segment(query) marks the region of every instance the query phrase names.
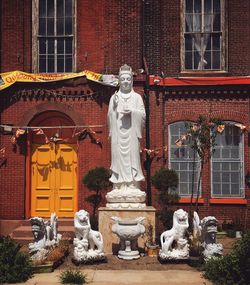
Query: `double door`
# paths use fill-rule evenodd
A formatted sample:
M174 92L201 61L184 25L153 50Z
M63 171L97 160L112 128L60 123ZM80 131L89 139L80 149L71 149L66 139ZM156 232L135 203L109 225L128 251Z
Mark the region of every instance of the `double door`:
M50 217L51 213L55 212L58 217L73 217L77 209L77 162L76 145L72 144L32 144L31 163L31 216Z

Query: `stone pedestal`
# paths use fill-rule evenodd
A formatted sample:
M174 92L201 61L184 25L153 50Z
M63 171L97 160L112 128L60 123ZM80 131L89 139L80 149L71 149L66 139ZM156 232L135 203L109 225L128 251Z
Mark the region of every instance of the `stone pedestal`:
M139 217L145 217L145 221L144 224L150 223L153 227L153 233L155 237L155 216L156 208L148 206L140 209L113 209L105 207L98 208L99 214L99 230L103 236L104 246L104 254L117 254L119 249L119 239L117 235L112 232L112 226L114 223L110 217L118 217L122 219L135 219ZM138 244L139 248L144 248L146 237L138 237Z

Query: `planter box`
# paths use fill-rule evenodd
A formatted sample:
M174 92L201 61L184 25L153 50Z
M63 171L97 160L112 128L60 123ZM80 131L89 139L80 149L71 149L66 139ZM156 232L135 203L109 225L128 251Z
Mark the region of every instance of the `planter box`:
M49 262L44 264L38 265L34 265L32 266L34 274L35 273L48 273L53 272L54 268L53 266L53 262Z

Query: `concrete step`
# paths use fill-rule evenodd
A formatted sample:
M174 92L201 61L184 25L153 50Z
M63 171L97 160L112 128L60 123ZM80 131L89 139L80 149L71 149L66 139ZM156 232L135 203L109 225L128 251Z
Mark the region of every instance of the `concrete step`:
M12 236L13 238L18 237L24 237L33 238L32 229L31 231L31 226L21 226L17 228L12 232ZM72 226L63 225L62 227L61 224L58 228L58 233L65 235L69 235L71 238L73 233L74 235L74 227Z
M12 234L11 235L14 240L23 245L27 244L34 241L33 234L32 235L31 225L27 225L27 223L24 223L25 225L20 226L13 230ZM71 220L71 224L69 221L63 222L64 223L59 222L58 231L58 233L62 234L63 239L67 239L71 240L74 238L75 234L74 228Z
M58 225L61 226L59 225L64 226L73 226L74 224L74 219L72 218L67 219L65 218L59 218L58 221ZM22 223L23 226L30 226L30 224L29 220L23 220ZM45 218L45 220L49 220L49 218Z

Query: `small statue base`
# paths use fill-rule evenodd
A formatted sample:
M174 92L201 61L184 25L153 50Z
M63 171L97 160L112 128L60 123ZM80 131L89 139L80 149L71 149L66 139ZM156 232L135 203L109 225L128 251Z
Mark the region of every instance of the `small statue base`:
M119 209L136 208L142 208L146 207L145 201L146 199L146 193L140 190L136 185L132 183L130 184L123 183L121 184L114 184L114 186L113 190L108 193L107 193L106 197L107 201L106 207L109 208Z
M126 250L119 250L118 254L118 258L122 259L127 260L139 259L140 257L139 251L138 250L130 251L127 252Z
M100 261L105 261L106 259L104 253L97 250L88 249L86 250L85 246L85 242L84 240L80 240L76 238L75 238L73 243L75 248L74 247L74 252L72 260L75 264L81 264L92 263Z

